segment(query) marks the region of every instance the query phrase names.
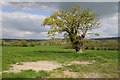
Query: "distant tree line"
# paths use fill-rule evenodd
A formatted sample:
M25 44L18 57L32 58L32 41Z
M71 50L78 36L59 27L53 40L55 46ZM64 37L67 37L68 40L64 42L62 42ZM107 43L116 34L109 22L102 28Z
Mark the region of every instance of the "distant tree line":
M9 41L1 40L0 43L1 46L15 46L28 47L29 46L34 47L34 43L32 42L28 42L25 40L19 41L17 40L13 41Z
M108 40L104 41L94 40L84 40L84 49L87 50L118 50L118 44L119 42L115 40ZM70 45L69 47L70 43L66 43L64 47L67 48L71 48L71 47Z
M3 46L16 46L27 47L32 46L30 47L39 46L53 46L51 45L56 46L61 46L63 44L63 40L57 40L53 39L55 40L49 40L45 41L47 40L43 41L32 41L20 40L22 41L16 40L10 41L0 40L0 45Z
M72 48L72 45L70 41L68 40L69 41L65 40L61 40L53 39L53 40L39 41L31 41L28 42L25 40L18 41L20 40L10 41L0 40L0 45L3 46L16 46L27 47L42 46L62 46L66 49L68 49ZM118 50L118 43L120 43L116 40L108 40L104 41L94 40L84 40L84 49L87 50Z

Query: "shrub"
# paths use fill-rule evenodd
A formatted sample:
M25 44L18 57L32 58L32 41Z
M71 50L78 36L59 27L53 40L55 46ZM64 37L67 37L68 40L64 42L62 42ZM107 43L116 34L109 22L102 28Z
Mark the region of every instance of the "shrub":
M66 43L63 45L65 49L72 49L72 45L68 43Z
M107 50L106 46L104 49L105 50Z
M93 47L91 47L91 50L95 50L95 48Z
M27 47L27 41L26 40L22 40L21 43L22 48L23 47Z
M2 46L5 46L6 42L5 40L2 40Z
M85 46L85 50L88 50L90 48L86 47Z
M108 50L111 50L111 48L108 48Z
M94 50L94 48L92 47L88 47L88 50Z
M118 48L115 48L115 50L118 50Z
M16 40L13 42L13 46L20 46L19 42L20 41Z
M102 48L98 47L97 46L96 50L100 50Z
M32 47L34 47L35 46L33 42L31 42L30 45Z

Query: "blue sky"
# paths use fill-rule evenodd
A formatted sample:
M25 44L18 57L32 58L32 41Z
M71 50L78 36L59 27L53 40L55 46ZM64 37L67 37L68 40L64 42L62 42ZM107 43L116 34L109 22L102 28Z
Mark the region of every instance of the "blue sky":
M27 3L21 2L4 2L6 3L2 4L3 8L2 9L2 19L1 21L3 25L2 26L2 37L5 38L12 38L37 39L48 39L51 37L48 37L47 33L49 29L49 27L42 27L41 25L45 18L48 17L54 12L58 11L59 9L66 8L71 8L74 4L75 6L76 2L41 2L25 2ZM99 34L103 37L117 37L118 35L118 7L117 2L105 2L107 3L101 2L82 2L78 3L81 5L81 9L84 9L89 8L93 9L93 12L97 13L101 23L101 28L91 31L94 32L101 33ZM55 37L59 38L63 38L63 34L59 34ZM88 35L87 38L93 38L96 36L90 35Z
M49 17L52 13L53 12L41 10L32 10L34 9L30 10L15 10L10 7L6 7L1 9L3 10L1 11L10 13L13 12L20 12L32 14L39 15L44 15Z

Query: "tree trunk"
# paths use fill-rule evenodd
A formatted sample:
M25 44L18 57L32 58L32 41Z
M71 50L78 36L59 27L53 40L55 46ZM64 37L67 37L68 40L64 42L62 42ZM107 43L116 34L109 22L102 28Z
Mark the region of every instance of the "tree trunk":
M83 44L84 46L83 39L85 36L83 35L76 37L76 39L70 41L74 43L72 43L73 45L74 50L75 49L77 53L82 53L83 49Z
M73 45L74 47L73 48L75 49L77 53L82 53L83 49L83 43L81 42L77 42Z
M77 50L77 53L83 53L83 50L81 48L78 52Z

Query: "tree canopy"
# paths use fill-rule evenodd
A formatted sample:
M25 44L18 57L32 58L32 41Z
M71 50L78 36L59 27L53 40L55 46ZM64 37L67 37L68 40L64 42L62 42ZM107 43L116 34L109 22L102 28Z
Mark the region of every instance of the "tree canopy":
M46 18L43 23L42 26L49 26L50 28L49 32L48 30L48 35L51 36L55 37L54 36L58 33L60 33L64 32L64 36L70 39L70 40L73 45L77 43L77 44L81 42L81 40L83 40L86 36L88 34L95 34L93 33L88 33L89 30L90 32L90 30L98 28L100 23L98 18L96 14L91 12L93 11L90 9L86 9L82 10L80 9L80 5L77 4L70 9L65 9L67 8L62 9L57 12L53 13L50 17ZM95 35L98 35L96 32Z

